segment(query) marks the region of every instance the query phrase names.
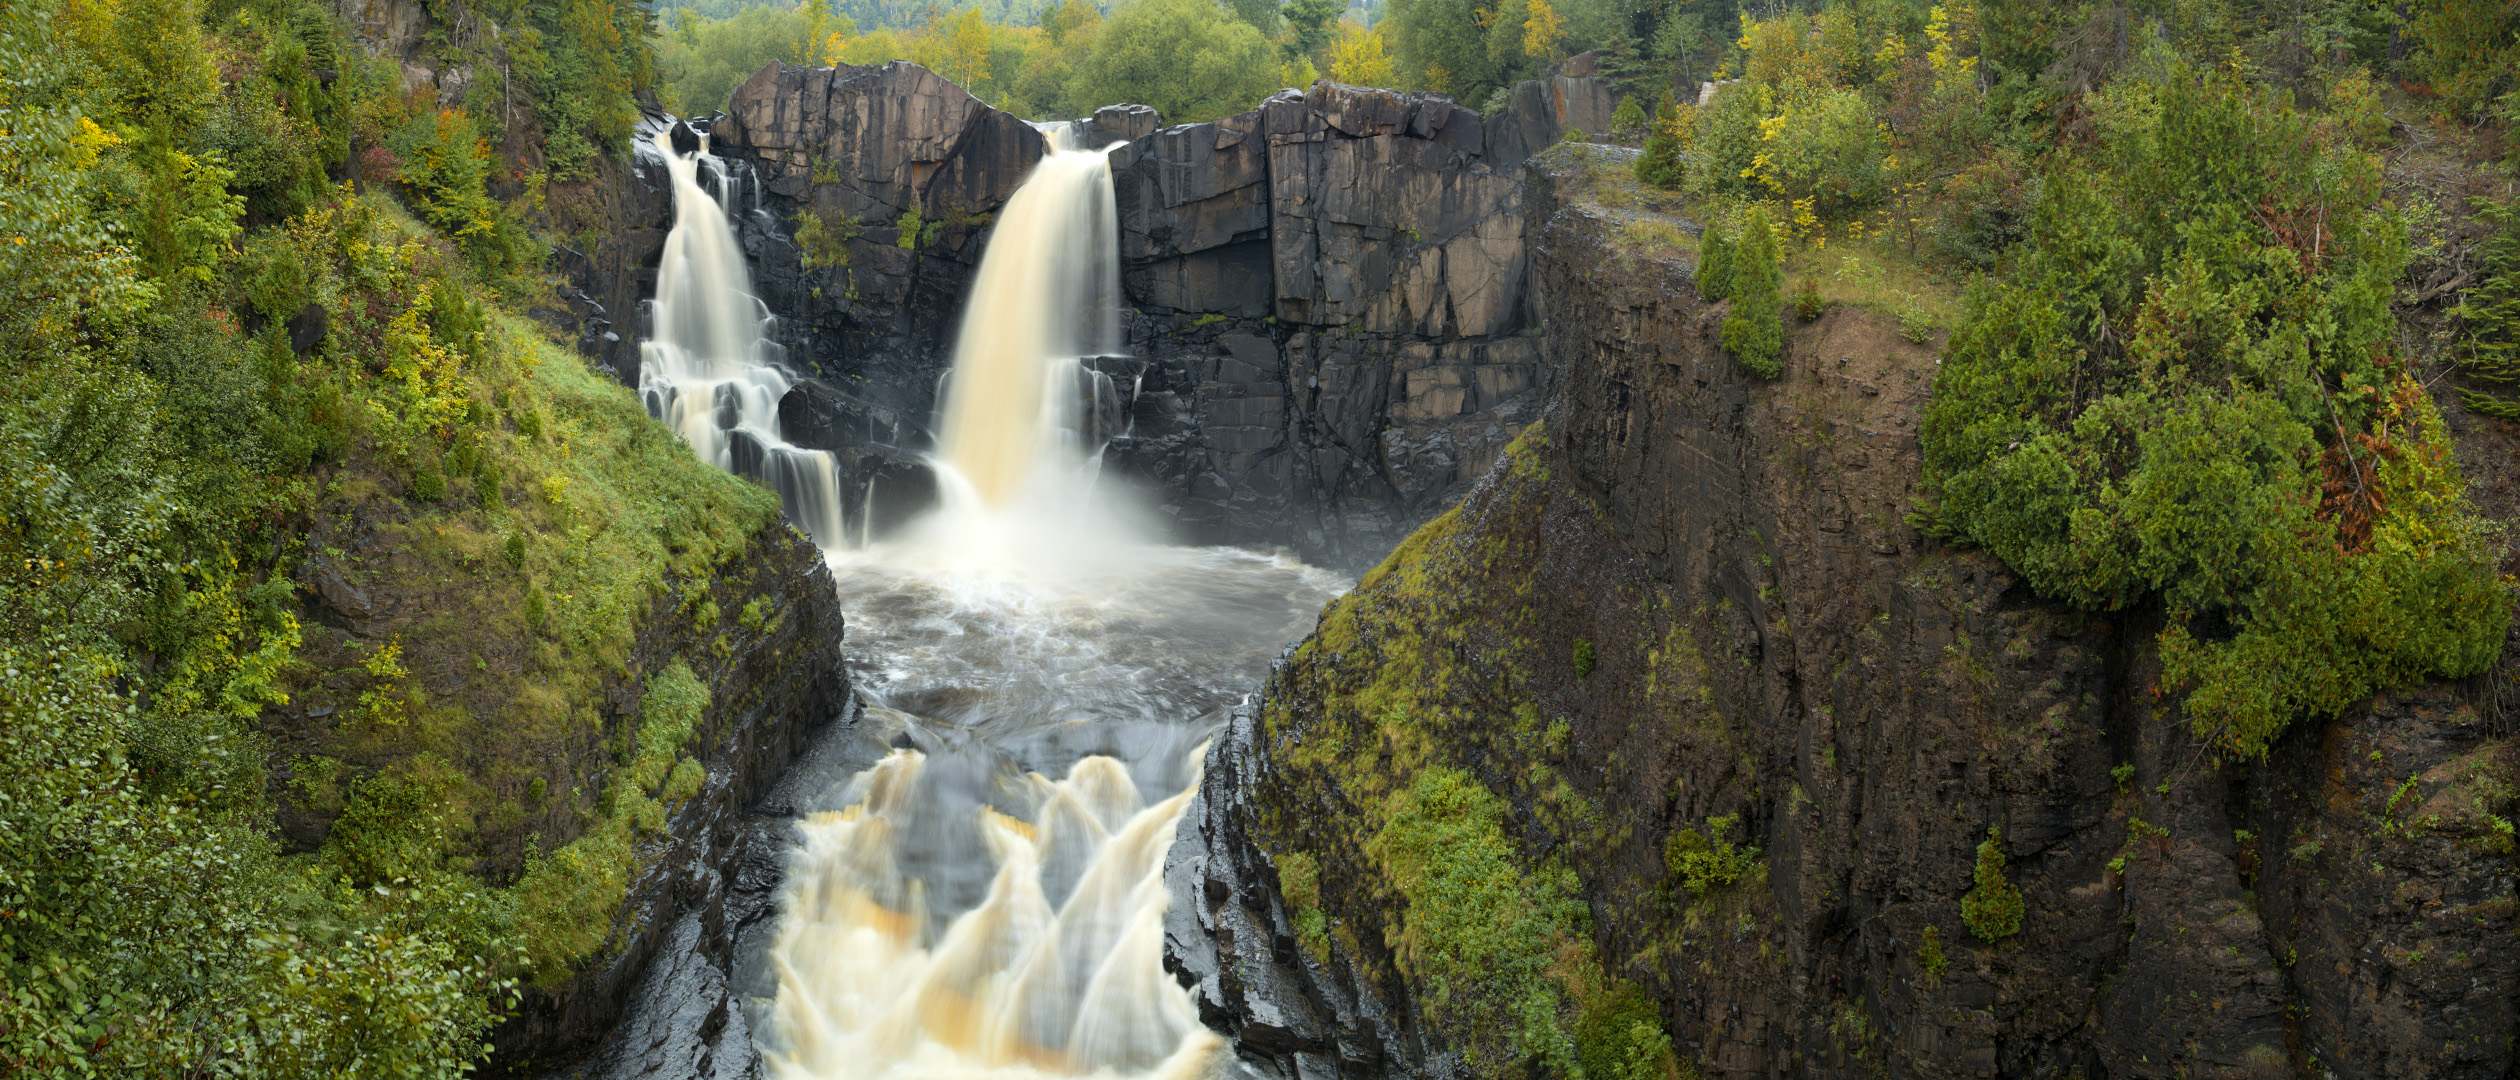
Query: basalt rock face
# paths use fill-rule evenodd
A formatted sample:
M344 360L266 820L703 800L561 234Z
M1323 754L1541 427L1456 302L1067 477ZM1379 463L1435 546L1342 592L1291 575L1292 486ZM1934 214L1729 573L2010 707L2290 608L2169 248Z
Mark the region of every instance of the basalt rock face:
M1320 83L1216 122L1166 127L1144 106L1112 106L1079 123L1081 141L1112 150L1129 355L1090 361L1124 392L1129 415L1106 457L1111 472L1150 488L1185 540L1286 544L1321 562L1368 563L1475 477L1533 412L1537 376L1518 176L1523 159L1570 129L1605 123L1617 99L1594 78L1527 83L1510 111L1486 120L1446 98ZM710 133L713 150L732 162L735 215L761 298L779 316L791 366L808 377L781 412L790 439L843 452L843 483L854 505L874 480L879 530L916 501L936 390L993 217L1046 145L1040 132L914 64L879 67L768 67L738 89Z
M1639 987L1685 1061L1724 1076L2504 1077L2514 1064L2513 741L2449 686L2382 697L2337 719L2296 722L2262 763L2221 762L2193 735L2158 677L2158 613L2083 614L2036 597L1993 560L1921 537L1904 520L1920 479L1916 426L1934 357L1873 315L1842 308L1790 330L1782 380L1750 379L1716 345L1724 309L1696 302L1685 264L1625 254L1608 215L1567 197L1567 178L1542 174L1522 202L1542 222L1529 253L1547 399L1545 421L1443 517L1340 600L1217 745L1171 863L1170 963L1252 1068L1285 1077L1520 1074L1512 1060L1464 1054L1494 1035L1464 1025L1473 987L1439 1003L1399 942L1427 957L1439 924L1391 871L1388 831L1413 774L1456 769L1493 792L1527 880L1571 872L1590 920L1569 922L1607 976ZM1755 870L1694 892L1665 856L1682 830L1718 831L1760 851ZM1964 917L1980 846L1993 836L2026 909L2015 934ZM1319 899L1290 904L1280 876L1301 854ZM1567 989L1565 1028L1583 1040L1586 1001Z
M729 611L757 594L778 597L780 618L759 628L699 625L679 614L698 605L679 589L660 598L639 636L631 670L654 671L680 656L709 689L711 700L688 751L708 772L701 791L680 805L641 850L640 866L599 957L558 988L528 990L519 1009L493 1032L494 1073L537 1076L636 1032L615 1030L635 987L652 979L649 962L663 950L673 970L691 963L686 946L706 928L725 928L728 909L768 908L769 885L746 878L747 866L769 859L757 810L773 786L849 707L849 681L841 650L844 626L836 589L820 553L783 524L764 529L754 551L700 586ZM638 699L639 688L626 685L615 697L623 710ZM730 1046L744 1047L737 1064L749 1062L749 1045L740 1038Z
M600 158L590 166L605 175L593 181L570 185L571 217L597 225L585 231L596 239L586 252L562 243L553 249L552 266L559 273L551 283L550 302L531 311L539 321L574 339L579 351L635 388L639 377L639 340L648 330L643 306L655 295L664 243L673 223L673 186L662 151L654 144L657 133L691 130L675 118L652 110L643 113L632 134L627 161Z

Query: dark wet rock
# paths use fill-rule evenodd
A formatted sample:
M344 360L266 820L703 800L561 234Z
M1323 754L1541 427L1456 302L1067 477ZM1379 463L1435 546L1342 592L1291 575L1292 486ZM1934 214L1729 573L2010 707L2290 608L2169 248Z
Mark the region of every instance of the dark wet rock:
M1112 149L1129 356L1095 362L1124 393L1126 437L1110 448L1110 474L1151 490L1183 540L1284 544L1317 561L1354 568L1371 562L1481 471L1509 431L1534 415L1533 379L1478 369L1523 366L1530 351L1518 158L1496 158L1486 121L1448 98L1323 83L1216 122L1168 127L1146 106L1110 105L1077 124L1083 143ZM843 477L854 500L870 480L932 444L927 427L968 286L1001 205L1046 145L1040 133L913 64L877 68L768 66L736 91L710 142L729 163L732 216L792 368L820 385L782 404L787 436L807 446L858 451L882 468ZM1518 104L1514 130L1554 143L1567 117L1588 120L1606 90L1589 80L1557 79ZM813 267L794 236L809 221L826 239ZM1266 363L1221 347L1226 336L1265 342Z
M291 317L285 325L292 352L300 356L309 355L325 338L330 330L327 311L321 304L310 302Z
M1370 982L1358 978L1344 944L1333 943L1333 964L1322 965L1299 945L1283 900L1275 893L1276 868L1247 835L1257 775L1269 767L1257 753L1256 722L1249 707L1237 710L1208 752L1200 791L1185 812L1163 874L1171 899L1165 922L1165 968L1195 994L1203 1021L1232 1038L1240 1074L1295 1080L1349 1076L1448 1075L1451 1062L1419 1040L1410 1002L1389 1003Z
M577 1057L540 1073L547 1080L664 1080L668 1078L747 1078L760 1075L760 1043L771 1034L764 1007L778 988L767 954L776 930L787 856L796 841L794 822L800 814L829 808L816 801L886 754L892 733L847 712L783 768L765 771L765 789L756 801L720 822L724 842L681 868L687 890L697 898L677 915L652 959L621 992L624 1000L620 1021Z
M671 145L675 153L685 155L696 153L701 147L701 140L690 124L677 119L668 131Z

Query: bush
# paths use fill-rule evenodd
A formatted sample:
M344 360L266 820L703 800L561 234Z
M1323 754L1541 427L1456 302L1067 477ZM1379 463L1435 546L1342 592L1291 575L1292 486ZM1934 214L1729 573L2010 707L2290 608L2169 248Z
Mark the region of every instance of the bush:
M1815 320L1823 313L1824 301L1818 289L1816 276L1806 274L1802 279L1796 298L1795 310L1798 317L1805 322Z
M1733 254L1729 290L1732 307L1722 327L1722 344L1748 372L1766 380L1780 377L1783 338L1782 317L1781 274L1773 232L1764 207L1753 207L1745 219L1741 243Z
M1615 978L1584 1006L1572 1032L1577 1059L1587 1080L1664 1080L1672 1061L1672 1046L1656 1004L1633 984Z
M1700 898L1739 881L1756 869L1761 850L1755 846L1738 847L1726 838L1737 822L1732 814L1708 818L1702 830L1686 828L1676 831L1667 843L1665 854L1667 870L1690 892Z
M1972 887L1962 898L1963 923L1980 939L1992 943L2018 933L2024 913L2024 903L2019 890L2004 876L2006 861L2001 849L2001 830L1990 826L1989 837L1978 846Z
M1939 985L1949 966L1949 961L1942 944L1939 928L1929 924L1923 929L1917 954L1918 966L1925 976L1929 986Z

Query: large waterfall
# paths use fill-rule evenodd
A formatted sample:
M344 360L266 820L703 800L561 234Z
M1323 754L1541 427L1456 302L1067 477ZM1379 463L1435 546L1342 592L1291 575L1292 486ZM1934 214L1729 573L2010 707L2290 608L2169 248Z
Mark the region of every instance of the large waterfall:
M782 436L776 410L792 383L777 365L781 349L765 335L771 316L750 290L749 273L719 198L700 183L705 169L721 193L731 190L723 164L703 147L689 156L676 151L668 130L654 136L673 182L676 218L663 249L653 313L654 333L641 346L640 393L649 411L675 429L704 461L763 481L779 493L789 519L825 548L842 543L842 510L832 454L791 446Z
M1203 743L1283 644L1301 635L1340 582L1290 559L1233 549L1161 547L1129 527L1123 500L1097 483L1097 455L1116 409L1110 382L1079 361L1117 350L1116 226L1106 154L1078 148L1053 127L1050 150L1000 213L970 295L942 405L938 508L887 540L826 551L850 617L850 652L864 711L850 738L896 749L824 795L801 823L770 961L778 984L759 1031L771 1072L792 1079L1202 1075L1222 1043L1201 1025L1191 995L1163 971L1164 858L1196 781Z
M1077 366L1080 358L1119 351L1117 229L1108 152L1077 149L1071 129L1061 126L1049 133L1049 151L1006 205L991 242L993 251L1018 250L1055 257L986 258L976 276L957 340L940 433L940 457L966 486L948 489L992 509L1029 495L1069 501L1078 494L1067 486L1092 425L1082 422L1079 382L1092 385L1092 373Z

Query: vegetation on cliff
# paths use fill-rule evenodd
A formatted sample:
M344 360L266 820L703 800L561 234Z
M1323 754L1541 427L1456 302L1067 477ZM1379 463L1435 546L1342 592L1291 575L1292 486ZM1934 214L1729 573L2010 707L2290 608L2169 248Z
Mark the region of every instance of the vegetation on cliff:
M1627 978L1637 971L1596 952L1592 912L1614 888L1625 837L1591 778L1601 760L1570 744L1564 714L1579 700L1614 702L1655 732L1690 731L1715 753L1723 721L1706 705L1704 660L1651 584L1594 567L1545 576L1524 562L1538 536L1570 532L1566 517L1594 514L1549 480L1546 433L1534 427L1512 444L1500 474L1476 497L1422 529L1332 606L1268 691L1261 732L1274 767L1255 836L1271 853L1300 934L1318 959L1341 956L1401 983L1429 1010L1431 1032L1461 1053L1477 1075L1664 1077L1675 1061L1658 1012ZM1736 845L1731 815L1684 832L1699 843L1648 856L1656 909L1690 920L1736 920L1763 865L1758 848ZM1574 625L1642 636L1593 650ZM1660 752L1637 745L1637 761Z
M503 166L486 145L488 118L405 93L399 67L358 55L327 9L290 0L5 0L0 12L0 347L13 373L0 427L0 958L0 1065L13 1075L455 1076L482 1058L486 1031L528 980L561 977L600 947L637 842L698 779L680 753L696 707L690 673L630 671L632 637L677 580L708 576L777 524L775 498L700 464L624 392L499 306L534 289L541 248L488 189ZM569 120L564 94L544 119L597 145L620 133L628 91L571 67L623 7L517 12L526 27L550 19L549 76L599 95L599 111ZM606 688L647 681L650 708L610 761L602 704ZM521 78L530 34L509 34Z
M2103 4L2044 11L2011 2L1930 7L1852 2L1747 21L1722 73L1742 76L1706 103L1664 110L1636 167L1640 180L1683 191L1728 239L1765 215L1796 270L1806 319L1826 304L1819 277L1854 285L1904 263L1944 282L1979 277L1963 303L1935 312L1931 288L1885 297L1915 339L1955 322L1922 431L1932 503L1920 520L1939 535L1991 549L2039 591L2098 611L2157 606L2168 613L2161 654L2195 730L2237 756L2260 754L2292 716L2331 712L2376 690L2480 672L2498 653L2510 612L2490 533L2471 511L2435 407L2398 332L2397 287L2413 258L2417 219L2385 197L2374 145L2391 137L2374 69L2390 70L2453 121L2501 125L2520 115L2520 88L2505 61L2520 45L2520 19L2476 5L2445 5L2399 25L2372 13L2317 28L2269 13L2244 19L2184 3L2122 28ZM2506 376L2503 245L2486 245L2478 285L2459 309L2462 356L2482 386ZM1707 244L1701 263L1733 299L1723 339L1747 370L1769 375L1778 304L1740 295L1744 245ZM2466 395L2472 409L2501 408L2486 389ZM2394 55L2386 46L2392 24L2413 49Z
M2170 611L2162 655L2197 731L2236 755L2259 755L2293 715L2332 712L2379 689L2480 671L2499 652L2510 609L2482 523L2471 512L2437 412L2400 353L2390 295L2408 260L2405 223L2379 196L2379 165L2345 133L2227 74L2200 70L2166 56L2089 99L2096 131L2090 148L2055 156L2030 234L2005 275L1980 287L1950 344L1922 430L1937 529L1990 548L2042 592L2101 610L2159 601Z

